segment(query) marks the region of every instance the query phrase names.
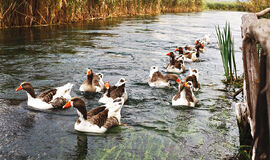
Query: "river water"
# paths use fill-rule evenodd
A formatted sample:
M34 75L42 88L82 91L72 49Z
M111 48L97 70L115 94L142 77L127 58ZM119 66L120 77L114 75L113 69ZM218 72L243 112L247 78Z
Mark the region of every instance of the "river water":
M20 28L8 29L0 31L0 139L0 159L6 158L21 159L112 159L216 159L237 154L239 146L238 137L238 130L230 93L225 91L229 89L220 81L225 78L215 35L215 25L224 25L226 20L230 22L235 41L236 58L238 67L238 75L242 73L241 43L240 30L242 12L207 11L199 13L189 13L167 14L157 16L130 18L119 18L93 21L92 23L30 28ZM28 107L26 103L27 97L25 92L14 92L22 81L30 81L38 93L50 88L57 87L69 82L74 84L71 95L83 97L87 105L87 110L99 106L98 101L100 94L83 94L79 92L79 86L86 78L86 70L89 66L95 73L100 72L104 74L104 80L114 84L123 76L127 81L126 86L129 98L122 110L122 121L130 127L116 127L102 135L95 135L76 132L73 127L77 116L75 109L39 111ZM146 82L151 66L156 65L163 71L169 60L166 54L180 45L193 44L196 39L204 36L209 33L212 42L201 56L199 62L186 64L187 68L197 68L200 73L201 90L195 94L199 102L197 107L171 107L171 98L177 93L177 86L165 89L154 89L149 87ZM179 76L183 79L188 72Z

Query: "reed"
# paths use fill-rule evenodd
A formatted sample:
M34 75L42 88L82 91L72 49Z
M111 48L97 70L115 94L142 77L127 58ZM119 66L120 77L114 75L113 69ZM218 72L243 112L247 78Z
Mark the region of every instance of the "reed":
M149 15L162 13L169 12L183 12L200 11L204 0L0 0L0 28L7 27L21 26L44 25L61 24L77 22L82 21L89 21L93 19L103 19L111 17L126 16L145 15Z
M218 41L220 52L222 59L224 70L227 82L229 83L234 81L237 80L237 73L234 52L234 42L231 31L230 26L230 25L227 21L222 32L219 26L215 27L218 40Z

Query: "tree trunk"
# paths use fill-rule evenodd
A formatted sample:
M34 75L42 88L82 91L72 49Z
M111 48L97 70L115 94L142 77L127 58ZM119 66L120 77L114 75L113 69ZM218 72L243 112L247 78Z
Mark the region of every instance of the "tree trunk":
M270 123L270 62L270 56L268 56L270 53L270 20L262 19L257 18L269 12L270 12L270 8L269 8L256 14L246 14L242 16L242 27L241 25L243 42L242 46L243 50L243 59L244 71L246 86L247 97L246 101L248 113L250 119L250 123L251 133L253 137L252 154L253 152L252 159L270 159L270 139L269 135ZM257 42L262 46L262 52L258 54L257 51Z

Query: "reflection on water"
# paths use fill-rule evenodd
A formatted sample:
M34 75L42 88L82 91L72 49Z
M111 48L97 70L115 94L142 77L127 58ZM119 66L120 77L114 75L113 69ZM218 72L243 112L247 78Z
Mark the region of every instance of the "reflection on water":
M46 27L7 29L0 31L0 120L1 127L0 146L0 157L10 159L144 159L217 159L236 153L238 148L238 132L233 109L231 107L231 100L228 93L223 91L227 87L220 81L224 78L221 60L215 37L214 25L224 25L226 20L230 21L235 40L236 58L240 74L242 70L240 26L242 12L204 12L200 13L190 13L168 14L151 17L112 19L84 24L78 24ZM25 92L14 92L21 82L28 81L33 85L37 93L70 82L74 84L71 96L82 96L87 105L87 110L99 106L98 101L100 94L83 94L79 91L79 87L86 77L86 70L90 66L95 73L100 72L104 74L104 80L114 84L123 76L127 81L127 91L130 97L121 112L122 116L121 121L131 127L116 127L103 135L87 135L74 131L74 124L77 116L74 109L62 110L37 111L26 105L27 96ZM167 89L158 89L150 88L146 82L150 66L157 65L163 72L168 60L167 53L180 45L193 44L196 39L204 36L209 33L212 41L205 54L201 54L199 62L186 64L187 67L196 68L200 71L201 91L195 94L199 102L198 106L193 108L185 107L171 107L171 99L177 91L177 85ZM179 76L182 80L188 72Z
M79 134L77 134L77 139L76 154L76 158L73 159L85 159L87 154L88 148L87 135Z

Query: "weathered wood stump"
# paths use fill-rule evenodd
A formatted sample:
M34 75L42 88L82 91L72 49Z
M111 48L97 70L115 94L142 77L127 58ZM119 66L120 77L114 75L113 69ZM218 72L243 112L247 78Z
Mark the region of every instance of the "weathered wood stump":
M253 13L242 15L242 24L241 28L242 32L242 40L243 58L244 72L245 80L246 84L244 89L246 93L246 102L242 104L238 104L234 107L239 110L238 116L243 116L243 120L248 120L243 124L239 123L240 132L247 132L246 135L253 135L250 138L252 142L252 159L270 159L270 91L270 56L268 56L270 53L270 20L266 19L257 19L260 17L270 12L270 7L260 12L253 14ZM243 145L247 145L251 142L240 138L240 144ZM257 46L258 42L261 45L262 49L261 53L257 54ZM249 125L245 124L249 122ZM248 136L244 137L248 139ZM248 143L246 144L241 144L242 143Z

